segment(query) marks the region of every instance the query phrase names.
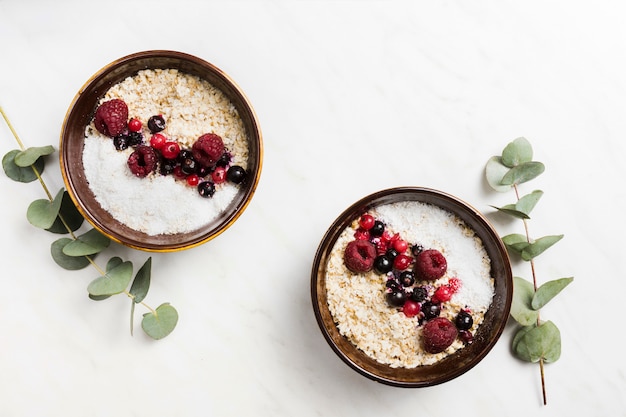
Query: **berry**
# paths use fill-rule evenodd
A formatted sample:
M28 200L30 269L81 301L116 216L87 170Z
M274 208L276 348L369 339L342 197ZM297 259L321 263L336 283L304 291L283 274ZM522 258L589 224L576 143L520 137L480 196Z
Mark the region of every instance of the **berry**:
M211 177L214 183L216 184L220 184L225 182L226 180L226 169L223 167L217 166L213 172L211 173Z
M160 167L160 174L163 175L168 175L173 173L175 168L177 167L177 162L174 160L167 159L163 159L161 162Z
M188 185L193 186L197 186L199 183L199 176L196 174L190 174L192 175L188 175L186 179Z
M473 319L470 313L466 311L462 310L457 314L457 315L455 319L455 323L458 329L461 330L470 330L473 325Z
M368 230L372 228L373 227L375 222L375 218L372 215L368 214L363 214L359 220L359 224L364 230Z
M400 307L404 305L406 300L406 294L401 290L399 291L395 291L388 293L387 292L386 298L389 305L395 307Z
M164 130L166 125L165 120L162 115L156 115L150 117L147 124L149 129L152 133L156 133L161 131Z
M422 330L422 339L424 350L429 353L440 353L450 346L458 336L458 332L454 324L446 318L442 317L437 317L426 323Z
M181 167L178 163L174 168L172 174L178 179L185 179L187 175L183 172Z
M374 265L375 253L375 247L371 242L364 240L354 240L347 244L344 253L344 262L347 268L353 272L357 273L370 271Z
M247 173L245 169L238 165L234 165L229 168L227 172L227 176L226 177L229 182L236 184L244 183L247 177Z
M395 249L391 248L390 249L386 249L388 250L384 253L392 260L396 260L394 259L398 256L398 252Z
M376 246L377 252L380 255L382 255L386 253L388 248L388 242L386 242L381 239L375 239L374 242ZM370 234L371 236L371 232L370 230Z
M219 159L216 164L216 166L226 167L230 164L232 157L229 152L224 152Z
M129 144L128 137L124 135L117 135L113 140L114 145L116 149L116 150L121 151L126 149L130 146Z
M463 342L467 344L471 344L473 342L473 338L474 338L471 332L466 330L460 330L459 333L459 337Z
M132 173L136 176L141 178L146 176L156 170L158 158L156 151L152 147L141 145L130 155L127 163Z
M163 144L163 145L160 150L163 155L166 159L176 159L180 151L180 147L177 142L172 141L168 141Z
M404 304L402 310L407 317L413 317L420 313L420 304L410 299L407 299Z
M412 261L411 257L407 255L400 254L394 259L393 264L394 268L398 270L403 270L407 269L410 265Z
M94 118L94 124L97 130L101 133L112 138L123 133L127 126L128 114L128 108L125 102L120 99L112 99L101 104L96 110Z
M384 224L380 221L376 220L374 224L370 229L370 235L374 237L378 237L382 236L383 232L384 232L385 228Z
M180 163L184 161L186 159L191 159L194 157L193 156L192 152L188 149L181 149L176 157L176 160Z
M405 287L409 287L413 285L415 282L415 276L413 272L409 271L404 271L400 274L399 279L400 283Z
M201 164L207 166L215 166L224 153L224 146L221 136L211 133L201 135L192 147L193 157Z
M210 181L203 181L198 184L197 188L200 195L201 196L205 198L209 198L213 196L215 192L215 185Z
M426 320L430 320L435 318L439 316L441 311L440 305L430 302L426 301L422 306L422 312L424 313L424 317Z
M386 288L388 288L392 291L400 291L402 290L402 286L400 282L396 279L392 277L392 278L387 279L386 284L385 282Z
M184 174L188 175L195 174L195 173L197 169L197 164L194 158L187 158L180 161L180 164L181 170Z
M426 288L422 287L414 287L412 291L410 298L414 301L420 303L418 302L423 302L427 297L428 296L428 292Z
M131 118L128 122L128 129L132 132L140 132L142 128L142 123L139 119L135 118Z
M448 285L450 288L452 292L456 292L460 289L462 284L460 279L459 279L455 277L449 279Z
M205 177L209 175L210 175L213 170L212 168L206 167L199 164L196 172L199 176L200 177Z
M374 268L377 272L381 274L385 274L391 271L393 267L393 263L392 262L387 255L378 255L374 260L373 264Z
M129 146L134 147L141 145L143 142L143 135L141 132L137 132L129 131L126 135Z
M435 303L439 303L446 302L450 300L453 294L449 286L445 285L442 285L436 289L434 294L432 300Z
M398 240L393 240L393 241L392 245L394 249L400 253L404 253L408 248L408 246L407 242L401 239L396 239Z
M161 150L165 145L168 142L166 137L164 135L159 133L156 133L151 137L150 142L150 146L158 150ZM170 159L172 158L167 158Z
M411 246L411 251L413 255L417 257L424 249L423 246L417 244Z
M355 232L354 237L355 239L360 240L369 240L370 238L370 236L369 231L365 230L361 228L358 228Z
M423 251L417 255L415 266L415 271L418 277L425 280L435 280L443 276L447 270L447 262L445 257L437 250L433 249Z

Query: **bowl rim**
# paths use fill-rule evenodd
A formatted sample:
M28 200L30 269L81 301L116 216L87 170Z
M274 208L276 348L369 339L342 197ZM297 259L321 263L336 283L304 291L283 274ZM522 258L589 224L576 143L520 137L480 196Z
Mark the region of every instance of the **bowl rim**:
M263 166L263 158L264 154L263 137L258 117L248 97L232 77L213 64L199 57L183 52L164 49L154 49L135 52L118 58L102 67L85 81L73 98L65 114L61 128L59 146L59 160L62 177L69 196L81 214L93 227L113 241L135 249L150 252L172 252L185 250L199 246L215 238L232 226L248 207L255 193L259 183ZM123 235L106 226L89 211L82 202L70 172L71 168L66 162L68 153L65 143L69 128L69 123L77 105L86 93L109 73L123 67L124 65L136 63L147 59L163 59L176 60L207 69L235 95L245 109L253 131L248 133L249 146L254 146L255 156L254 164L256 168L253 175L249 175L250 182L245 188L241 202L237 203L235 209L215 226L199 237L188 243L160 244L144 244L137 240L126 241ZM112 84L98 94L101 98ZM252 137L258 138L252 142ZM151 67L139 68L146 69ZM235 204L234 200L231 205Z
M513 297L513 277L509 255L504 244L493 226L482 213L466 202L448 193L427 187L401 186L381 190L365 196L352 204L337 217L325 233L317 249L311 271L311 298L317 323L326 341L338 357L353 370L369 379L391 386L406 388L417 388L433 386L449 381L467 372L479 363L493 348L502 334L507 323ZM334 245L340 234L353 221L366 211L376 206L399 201L424 201L416 197L428 196L431 203L456 214L467 222L464 217L471 216L488 236L500 260L498 267L498 275L494 276L494 263L492 258L492 275L496 286L494 300L486 314L496 314L492 307L497 308L501 311L495 327L489 326L488 338L480 338L480 349L473 343L432 365L425 365L410 369L404 368L394 368L378 363L357 348L346 338L340 334L329 311L325 291L325 284L321 286L321 281L325 280L325 266ZM432 201L447 202L453 206L462 207L466 212L462 215L446 207L442 207ZM454 357L464 355L460 366L454 366ZM387 368L384 373L368 368L367 364L376 368ZM432 378L425 377L430 369L437 370ZM478 332L485 325L486 321L478 327ZM405 198L398 201L394 198ZM489 253L491 259L493 254Z

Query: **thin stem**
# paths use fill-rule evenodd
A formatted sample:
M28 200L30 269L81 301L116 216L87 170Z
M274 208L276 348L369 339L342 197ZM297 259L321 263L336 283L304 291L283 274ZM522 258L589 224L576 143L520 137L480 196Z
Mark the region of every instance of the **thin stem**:
M541 383L543 399L543 404L547 406L547 400L545 380L544 365L544 361L542 357L539 360ZM537 291L538 283L534 261L533 259L530 259L530 263L533 282L534 291ZM523 219L523 221L526 237L527 242L531 244L531 241L527 219ZM516 183L513 186L518 202L520 200L519 191ZM541 325L540 315L540 311L537 311L537 326Z

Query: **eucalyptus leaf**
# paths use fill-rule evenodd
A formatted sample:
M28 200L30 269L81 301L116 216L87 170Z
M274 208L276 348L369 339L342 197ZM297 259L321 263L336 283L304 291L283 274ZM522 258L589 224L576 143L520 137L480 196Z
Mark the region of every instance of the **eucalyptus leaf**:
M514 277L513 281L514 283L514 288L510 315L519 323L525 327L537 322L538 316L539 313L532 308L532 300L535 292L532 283L520 277Z
M529 219L529 217L526 213L517 210L515 205L509 204L501 207L491 206L501 212L517 218L524 219Z
M162 339L171 333L174 329L178 320L178 314L175 308L168 303L163 303L156 309L154 313L150 312L143 315L142 324L142 328L148 336L156 340Z
M506 247L519 254L521 254L526 247L530 244L525 236L520 234L510 234L503 237L502 236L502 240Z
M68 238L61 238L51 243L51 255L54 261L61 267L67 270L79 270L84 268L90 264L89 260L85 257L80 257L68 256L63 253L63 248L69 243L73 241L72 239Z
M123 292L128 286L132 278L133 267L131 261L125 261L108 271L103 275L93 280L88 286L88 293L94 296L113 295Z
M66 246L64 249L64 253L69 256L82 256L95 254L100 252L109 246L110 243L110 239L95 229L91 229Z
M46 156L52 154L55 150L54 146L49 145L41 147L31 147L27 149L16 154L14 160L15 164L20 167L28 167L30 166L41 157Z
M56 219L60 210L64 191L62 188L57 194L52 201L45 199L39 199L32 202L27 209L27 219L32 225L43 229L47 229L51 227Z
M545 236L536 240L523 249L521 255L524 260L528 261L538 256L543 253L543 252L563 238L563 235L552 235L548 236Z
M539 190L534 190L534 191L520 198L516 204L515 203L515 208L521 212L525 214L530 218L530 214L543 194L543 191Z
M533 297L531 305L534 310L538 310L544 307L547 303L564 289L568 285L574 280L571 276L567 278L562 278L546 282L539 287L535 293Z
M134 303L138 303L142 301L146 296L148 292L150 286L151 276L151 264L153 258L149 257L139 270L137 273L129 291L133 297Z
M529 329L524 329L520 337L514 338L514 352L517 357L528 362L537 362L542 359L548 362L555 362L560 358L561 350L561 339L560 332L554 323L547 321L538 326L535 326Z
M511 185L506 185L502 184L502 180L504 176L509 172L509 168L502 164L501 158L497 156L492 156L488 161L485 168L485 176L488 183L491 188L498 192L506 192L511 189Z
M11 179L18 182L27 183L37 180L37 175L35 174L35 170L41 175L44 171L45 167L45 163L43 158L38 159L32 166L22 167L16 165L14 160L16 155L22 151L19 150L13 150L6 153L2 160L2 163L5 174Z
M65 191L63 196L59 213L52 226L46 230L53 233L60 234L64 234L78 230L85 220L81 213L77 209L67 191ZM68 226L70 230L68 231Z
M101 301L107 299L111 297L111 295L97 295L88 294L89 298L92 300L97 301Z
M123 260L119 257L115 256L115 257L110 258L106 266L106 271L108 272L112 270L123 263Z
M524 163L532 160L533 152L531 144L527 139L520 137L507 145L502 153L502 162L506 167L512 168Z
M535 178L544 172L545 166L541 162L531 161L523 163L512 168L505 174L501 181L501 185L518 185L529 181Z

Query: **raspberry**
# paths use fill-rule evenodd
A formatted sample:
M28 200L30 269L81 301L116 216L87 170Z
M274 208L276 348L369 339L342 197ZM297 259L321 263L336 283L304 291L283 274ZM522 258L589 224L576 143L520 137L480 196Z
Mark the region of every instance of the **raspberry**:
M225 148L222 140L219 135L210 133L200 136L198 139L192 146L192 151L194 159L204 166L210 167L215 165L223 155Z
M443 276L447 270L447 260L438 250L432 249L421 251L417 257L415 263L415 272L421 279L433 281Z
M142 178L156 170L158 158L156 151L150 146L141 145L129 156L128 165L132 173L136 176Z
M94 125L99 132L107 136L112 137L118 136L127 128L128 112L128 108L125 102L120 99L112 99L101 104L97 109L94 118Z
M376 248L371 242L364 240L354 240L347 244L344 254L344 262L347 268L353 272L366 272L372 269L376 255Z
M456 326L448 319L443 317L437 317L427 322L424 326L422 332L423 341L423 346L426 352L431 353L438 353L443 351L451 345L457 337L458 333Z

